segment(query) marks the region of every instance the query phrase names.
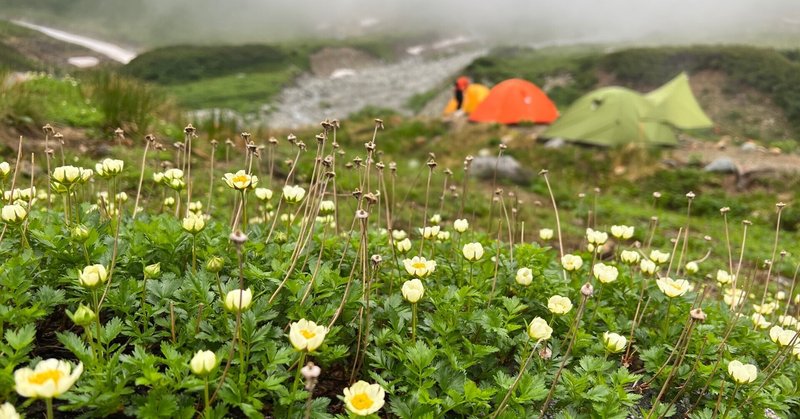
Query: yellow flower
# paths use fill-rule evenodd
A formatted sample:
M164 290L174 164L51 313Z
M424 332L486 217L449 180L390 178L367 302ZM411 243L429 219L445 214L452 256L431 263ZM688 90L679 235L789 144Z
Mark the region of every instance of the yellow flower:
M466 231L469 227L469 223L467 219L458 219L454 221L454 230L458 232L458 233L462 233Z
M450 236L450 232L446 231L440 231L437 236L437 241L441 242L449 240Z
M405 281L401 289L402 295L408 302L413 303L417 303L421 298L424 294L424 287L422 283L419 279L415 278L411 280Z
M433 260L428 261L425 257L414 256L412 259L406 259L403 261L406 271L411 275L421 278L423 278L431 274L435 270L436 266L436 262Z
M618 277L618 269L615 267L610 265L606 265L602 263L596 263L593 268L593 275L602 283L610 283L616 281Z
M345 388L343 392L345 405L348 411L357 416L366 416L374 413L381 409L385 402L385 390L378 384L370 384L364 381L358 381L348 388Z
M580 269L583 263L583 262L580 256L570 254L566 254L561 258L561 262L564 269L568 271L574 271Z
M540 317L536 317L530 322L528 329L528 333L529 337L538 341L541 340L546 340L550 338L553 330L548 324L545 320Z
M663 278L660 278L656 280L657 285L662 292L667 296L671 298L681 296L688 292L690 287L688 281L684 279L673 280L672 278L667 277Z
M594 230L590 228L586 228L586 236L589 243L598 246L602 245L606 242L608 238L608 234L604 232Z
M103 177L112 177L122 172L125 163L121 160L108 158L95 165L95 171L98 176Z
M532 269L525 267L518 269L516 275L515 280L519 285L527 286L531 284L533 279L532 274Z
M432 226L429 226L422 228L419 229L420 234L426 239L429 239L437 237L440 231L440 226L436 225Z
M99 264L95 264L84 267L82 271L79 272L79 284L85 287L91 288L101 283L103 283L107 280L108 274L104 265Z
M468 243L463 246L462 251L463 256L469 261L476 261L482 258L483 254L484 254L484 250L480 242L476 242L474 243Z
M663 252L654 249L650 253L649 259L658 264L663 264L667 262L669 260L670 254L669 252Z
M300 321L294 322L290 325L290 330L289 335L290 341L296 350L301 351L305 350L308 352L312 352L318 348L323 342L328 330L326 327L319 325L312 321L301 319Z
M797 341L797 337L796 339L795 336L798 332L790 329L785 329L780 326L775 325L771 328L769 332L770 339L781 346L786 346L790 344L793 340Z
M54 359L48 359L38 363L34 369L28 368L22 368L14 371L15 387L17 393L24 397L31 398L51 398L58 397L69 390L81 375L83 371L83 366L80 362L73 371L71 364L65 361Z
M14 406L7 402L0 406L0 419L19 419L20 416L15 409Z
M555 314L565 314L569 312L573 306L569 298L558 295L554 295L549 298L548 303L548 310Z
M199 350L190 361L190 368L193 373L199 376L205 376L211 373L217 367L217 358L215 353L207 350L205 351Z
M735 382L739 384L746 384L751 383L756 380L758 374L757 367L752 364L744 364L736 359L728 363L728 372Z
M631 265L633 265L638 263L640 259L640 255L638 252L629 250L623 250L620 255L621 262Z
M685 265L685 269L687 273L691 274L695 274L699 271L699 267L698 263L694 261L690 261Z
M182 226L184 230L192 234L196 234L202 231L205 227L205 223L204 219L202 215L197 215L193 213L189 213L182 221Z
M305 189L300 186L294 186L286 185L283 189L282 195L284 200L288 203L297 203L301 201L304 197L306 193Z
M616 333L604 332L602 336L605 348L611 353L616 353L621 351L625 348L627 343L627 339L623 336Z
M231 291L226 294L225 303L226 309L232 312L237 312L241 308L242 311L246 310L251 305L252 301L252 292L250 288L245 290L237 289Z
M243 190L255 188L258 182L258 176L250 175L244 170L240 170L235 173L226 173L223 178L228 187L235 190L244 191Z
M549 240L553 238L554 233L552 229L547 228L543 228L539 230L539 236L541 240Z
M648 259L642 259L640 264L640 268L643 273L648 275L652 275L657 271L657 267L656 263Z
M10 224L18 224L25 220L27 216L27 210L21 205L17 203L9 205L4 205L2 208L0 216L1 216L3 222Z
M69 165L65 166L56 167L53 171L51 178L56 182L61 184L65 186L69 186L77 182L82 180L83 176L83 170L84 169Z
M163 204L166 207L170 207L174 206L176 202L175 201L174 197L168 197L164 199Z
M621 239L629 239L633 236L634 232L634 227L632 226L619 225L615 225L611 227L611 232L614 237Z
M723 285L729 283L733 280L734 276L724 270L718 270L716 275L716 279L718 283Z

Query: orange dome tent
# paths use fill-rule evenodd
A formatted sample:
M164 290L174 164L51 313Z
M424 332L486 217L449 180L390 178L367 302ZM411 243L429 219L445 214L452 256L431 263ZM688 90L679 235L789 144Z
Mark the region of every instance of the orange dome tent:
M471 114L469 120L475 122L494 122L506 124L513 124L523 122L549 124L559 117L559 113L554 104L541 89L532 83L521 79L509 79L498 84L491 89L489 94Z
M468 85L464 91L464 101L462 105L462 110L467 114L471 114L477 107L489 94L489 89L481 84L473 83ZM446 115L450 114L456 111L457 104L455 99L451 98L442 112Z

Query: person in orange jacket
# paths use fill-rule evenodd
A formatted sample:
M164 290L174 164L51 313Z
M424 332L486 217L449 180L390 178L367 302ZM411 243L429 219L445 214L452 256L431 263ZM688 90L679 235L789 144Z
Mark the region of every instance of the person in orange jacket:
M464 97L465 91L470 83L469 78L465 76L460 76L455 82L455 87L454 94L456 102L456 112L461 114L464 101Z

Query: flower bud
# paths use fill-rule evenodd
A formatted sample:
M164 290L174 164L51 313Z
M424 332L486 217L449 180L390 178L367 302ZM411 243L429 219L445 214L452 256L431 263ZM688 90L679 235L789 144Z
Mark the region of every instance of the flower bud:
M206 270L211 273L217 273L221 271L224 265L224 259L218 256L214 256L207 260L206 265Z
M16 203L14 204L6 205L2 207L1 214L2 221L8 224L19 224L23 222L27 216L27 210L21 205Z
M530 322L528 329L528 334L530 338L538 341L542 340L546 340L550 338L552 334L553 329L549 326L545 320L540 317L536 317Z
M515 277L515 281L519 284L523 286L527 286L531 284L533 279L532 272L531 268L523 267L517 270L517 272Z
M226 309L232 312L236 312L240 310L244 311L251 305L253 296L250 288L245 290L237 289L233 290L227 293L225 300L225 305Z
M407 281L403 284L401 291L404 298L409 302L413 304L418 302L424 294L424 287L422 283L419 279L415 278Z
M190 369L195 375L202 376L206 376L212 372L217 366L217 358L215 353L211 351L207 351L199 350L194 356L190 362Z
M99 264L95 264L84 267L82 271L79 271L79 284L85 287L91 288L103 283L107 280L108 274L104 265Z
M581 287L581 294L586 297L591 297L593 294L593 286L588 282Z
M160 262L154 264L148 265L144 268L144 273L145 277L150 278L156 278L160 276L161 270L160 266Z
M85 242L88 238L90 232L88 228L82 224L78 224L70 230L72 240L80 243Z
M616 353L622 351L626 347L627 341L625 337L620 335L616 333L604 332L602 336L604 345L607 351L611 353Z
M554 233L552 229L547 228L543 228L539 230L539 235L540 239L546 241L552 239Z
M94 311L90 308L82 304L80 304L77 310L73 313L67 311L67 314L74 323L79 326L85 327L93 323L96 319L96 315Z
M464 233L469 227L469 223L467 219L458 219L454 221L454 230L459 233Z

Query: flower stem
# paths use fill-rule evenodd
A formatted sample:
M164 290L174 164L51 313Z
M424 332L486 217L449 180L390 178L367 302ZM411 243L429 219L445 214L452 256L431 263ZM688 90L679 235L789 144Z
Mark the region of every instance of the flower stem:
M672 302L672 298L669 298L667 307L666 312L663 323L663 330L662 334L665 338L667 335L669 322L669 318Z
M295 378L292 387L291 397L292 397L290 404L289 413L286 417L292 417L293 412L295 403L294 402L295 395L298 389L298 387L301 377L301 371L304 365L306 356L306 351L304 350L300 352L300 355L296 369Z
M54 418L53 405L52 398L46 398L45 400L47 412L47 417L48 419L52 419Z
M204 413L206 417L209 417L210 410L209 391L209 382L207 376L204 381Z
M509 399L515 390L519 382L529 363L536 351L536 349L541 341L541 340L535 343L532 347L529 355L521 366L518 374L515 380L512 384L508 390L505 396L495 411L490 417L490 419L494 419L502 413Z
M417 317L417 303L413 303L412 306L412 340L415 344L416 343L416 339Z

